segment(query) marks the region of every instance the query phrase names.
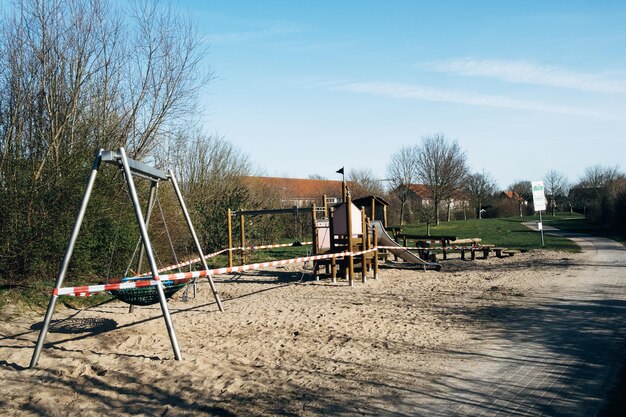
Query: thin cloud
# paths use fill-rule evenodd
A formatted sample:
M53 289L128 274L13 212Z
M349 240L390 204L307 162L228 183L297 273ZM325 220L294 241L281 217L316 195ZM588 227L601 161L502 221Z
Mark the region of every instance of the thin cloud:
M537 101L521 100L504 96L488 95L441 89L436 89L413 85L389 82L351 82L347 83L338 83L333 85L327 84L329 89L357 93L364 93L400 99L415 99L436 102L443 102L496 108L521 110L572 115L599 117L613 119L623 119L620 117L609 115L593 110L580 107L545 103Z
M278 41L272 44L275 46L291 52L314 52L323 51L344 50L355 47L359 44L353 41L338 41L334 40L324 41L312 40L294 39L292 40Z
M572 89L591 92L614 93L626 93L626 82L608 79L599 74L574 72L564 70L551 66L546 66L524 61L512 61L492 59L484 60L469 58L427 62L418 66L433 71L468 76L487 77L515 83Z
M268 39L290 34L303 32L306 28L301 25L290 23L277 23L257 30L210 34L204 37L205 40L211 43L231 43L246 42L254 40L259 40Z

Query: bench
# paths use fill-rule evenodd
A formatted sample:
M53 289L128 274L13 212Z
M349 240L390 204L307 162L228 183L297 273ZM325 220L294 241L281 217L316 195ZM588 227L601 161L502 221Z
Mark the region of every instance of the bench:
M460 247L461 256L461 260L465 260L465 256L466 252L470 252L470 259L475 261L476 257L476 252L482 252L483 256L483 259L485 259L489 256L489 252L495 245L484 244L486 245L471 246L467 247Z
M496 253L497 258L502 258L506 256L511 257L520 251L514 250L510 250L506 248L495 248L491 249Z

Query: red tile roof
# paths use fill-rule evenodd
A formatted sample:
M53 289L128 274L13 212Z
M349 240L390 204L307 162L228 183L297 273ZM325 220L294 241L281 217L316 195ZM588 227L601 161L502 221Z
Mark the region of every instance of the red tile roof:
M519 193L512 191L504 191L503 194L506 198L512 199L518 201L525 201L525 200Z
M254 185L267 187L281 191L286 198L297 199L316 199L321 197L325 194L329 197L341 197L342 182L338 180L304 179L269 177L245 177L245 181L252 186Z
M423 184L409 184L407 187L419 197L423 199L427 199L431 197L430 190L428 186Z

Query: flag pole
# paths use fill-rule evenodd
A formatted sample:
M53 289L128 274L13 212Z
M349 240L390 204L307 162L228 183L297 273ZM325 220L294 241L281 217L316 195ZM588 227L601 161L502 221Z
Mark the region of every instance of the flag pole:
M336 171L336 173L342 174L342 201L344 202L346 201L347 189L345 179L345 171L343 166L342 168Z

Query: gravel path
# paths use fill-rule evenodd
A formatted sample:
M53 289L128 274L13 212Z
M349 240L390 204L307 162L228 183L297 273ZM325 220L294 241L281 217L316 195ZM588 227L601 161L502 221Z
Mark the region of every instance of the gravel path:
M421 409L414 410L414 414L440 416L593 416L599 413L610 388L615 382L619 368L624 359L626 326L626 291L624 271L626 264L626 250L622 245L607 239L592 237L569 237L583 248L584 256L566 274L550 278L550 283L532 296L514 304L476 318L480 320L486 317L515 317L515 320L493 323L486 340L474 353L458 352L459 356L466 353L466 359L447 375L441 376Z

